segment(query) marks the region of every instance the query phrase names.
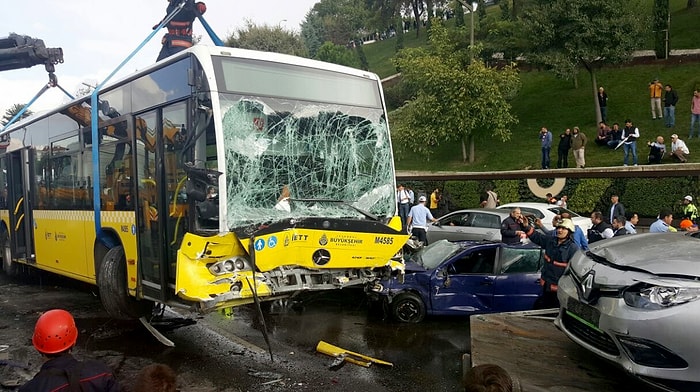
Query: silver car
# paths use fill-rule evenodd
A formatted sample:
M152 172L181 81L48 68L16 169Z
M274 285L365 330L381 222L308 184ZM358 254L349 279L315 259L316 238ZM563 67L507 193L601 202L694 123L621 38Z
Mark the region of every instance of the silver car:
M484 240L497 241L501 241L501 236L500 229L502 221L509 216L511 210L477 208L454 211L439 218L438 221L429 225L427 229L427 235L428 243L432 243L444 239L450 241L458 241L469 240L480 241Z
M628 372L653 385L672 391L700 391L700 270L700 239L678 233L659 234L648 233L613 238L596 244L587 253L578 252L559 282L558 296L561 306L556 325L572 340L601 357L617 363Z

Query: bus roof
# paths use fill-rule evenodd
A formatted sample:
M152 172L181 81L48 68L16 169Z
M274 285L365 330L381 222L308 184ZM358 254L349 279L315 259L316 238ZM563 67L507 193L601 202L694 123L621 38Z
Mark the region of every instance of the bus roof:
M211 46L198 44L163 60L105 85L99 93L104 93L129 81L142 76L193 53L199 58L210 56L223 56L281 63L326 70L379 81L379 76L371 72L327 62L290 55L271 52L258 51L238 48ZM44 118L58 111L82 102L89 102L91 96L87 95L76 99L48 110L45 110L15 122L4 134L16 129Z

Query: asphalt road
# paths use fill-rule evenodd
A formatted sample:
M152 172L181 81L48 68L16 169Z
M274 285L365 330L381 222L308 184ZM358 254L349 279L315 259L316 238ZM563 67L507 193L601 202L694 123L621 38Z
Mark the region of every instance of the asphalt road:
M80 332L74 355L82 359L100 359L112 368L123 387L128 390L137 373L145 366L155 362L168 364L177 372L180 391L199 391L384 391L415 390L452 391L460 389L461 355L469 350L468 319L433 320L419 325L402 325L369 316L361 292L345 290L325 295L306 296L301 308L285 304L275 304L264 319L273 352L271 360L262 332L260 319L252 307L236 308L231 315L216 313L198 318L196 324L163 333L177 345L173 349L162 345L138 323L117 322L107 317L92 287L43 273L19 280L0 275L0 361L0 390L14 390L13 385L20 385L32 377L41 365L41 358L30 345L33 326L41 312L53 308L68 309L74 316ZM316 345L322 340L343 348L394 363L392 368L373 366L368 368L347 364L336 370L329 369L333 358L316 352Z
M428 318L424 323L412 325L395 323L368 312L365 297L361 290L342 290L304 295L294 299L274 303L261 319L253 306L239 307L228 313L214 313L203 316L189 315L197 324L166 330L167 324L158 324L165 336L175 343L175 347L167 347L157 341L140 323L120 322L109 319L103 310L93 287L44 273L21 279L9 279L0 272L0 391L11 391L32 377L41 366L41 359L31 345L33 325L41 312L53 308L64 308L74 315L80 334L74 353L77 358L102 360L112 368L124 389L128 390L139 371L145 366L155 362L168 364L176 371L180 390L198 392L221 391L361 391L365 392L402 391L461 391L462 355L471 351L469 318ZM570 344L575 352L561 354L585 359L574 366L585 370L593 379L602 377L617 380L606 384L606 391L615 391L622 384L640 391L650 390L624 375L622 371L591 355L579 352L586 350ZM315 352L320 341L392 363L393 367L372 366L367 368L348 363L338 369L330 370L334 358ZM508 349L505 336L500 350L521 357L513 358L513 363L539 359ZM565 369L542 364L541 377L554 369L560 379ZM492 352L499 353L498 333L489 338L497 342L490 345ZM268 332L272 358L262 332L263 324ZM563 389L557 388L547 390L585 391L572 384ZM568 385L564 379L558 386Z

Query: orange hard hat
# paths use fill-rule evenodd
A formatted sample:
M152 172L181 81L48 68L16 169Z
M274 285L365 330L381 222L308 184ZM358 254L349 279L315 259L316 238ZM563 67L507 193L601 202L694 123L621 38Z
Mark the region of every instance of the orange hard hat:
M686 218L681 221L679 225L682 230L686 230L693 225L693 222L689 219Z
M32 339L32 342L37 351L44 354L56 354L70 349L77 342L78 331L73 318L69 312L61 309L56 309L48 311L41 315L37 321Z

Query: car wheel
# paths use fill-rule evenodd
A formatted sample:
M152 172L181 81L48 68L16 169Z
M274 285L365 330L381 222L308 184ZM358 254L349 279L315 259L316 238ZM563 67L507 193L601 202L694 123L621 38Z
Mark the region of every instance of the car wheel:
M97 279L97 283L102 304L105 309L110 316L115 319L130 320L137 319L142 316L146 316L151 313L153 306L153 302L145 300L137 300L128 294L127 284L126 263L124 250L122 246L116 246L108 251L101 263Z
M424 319L426 311L425 306L420 296L414 293L402 293L394 298L391 304L392 316L398 321L406 323L419 323Z

